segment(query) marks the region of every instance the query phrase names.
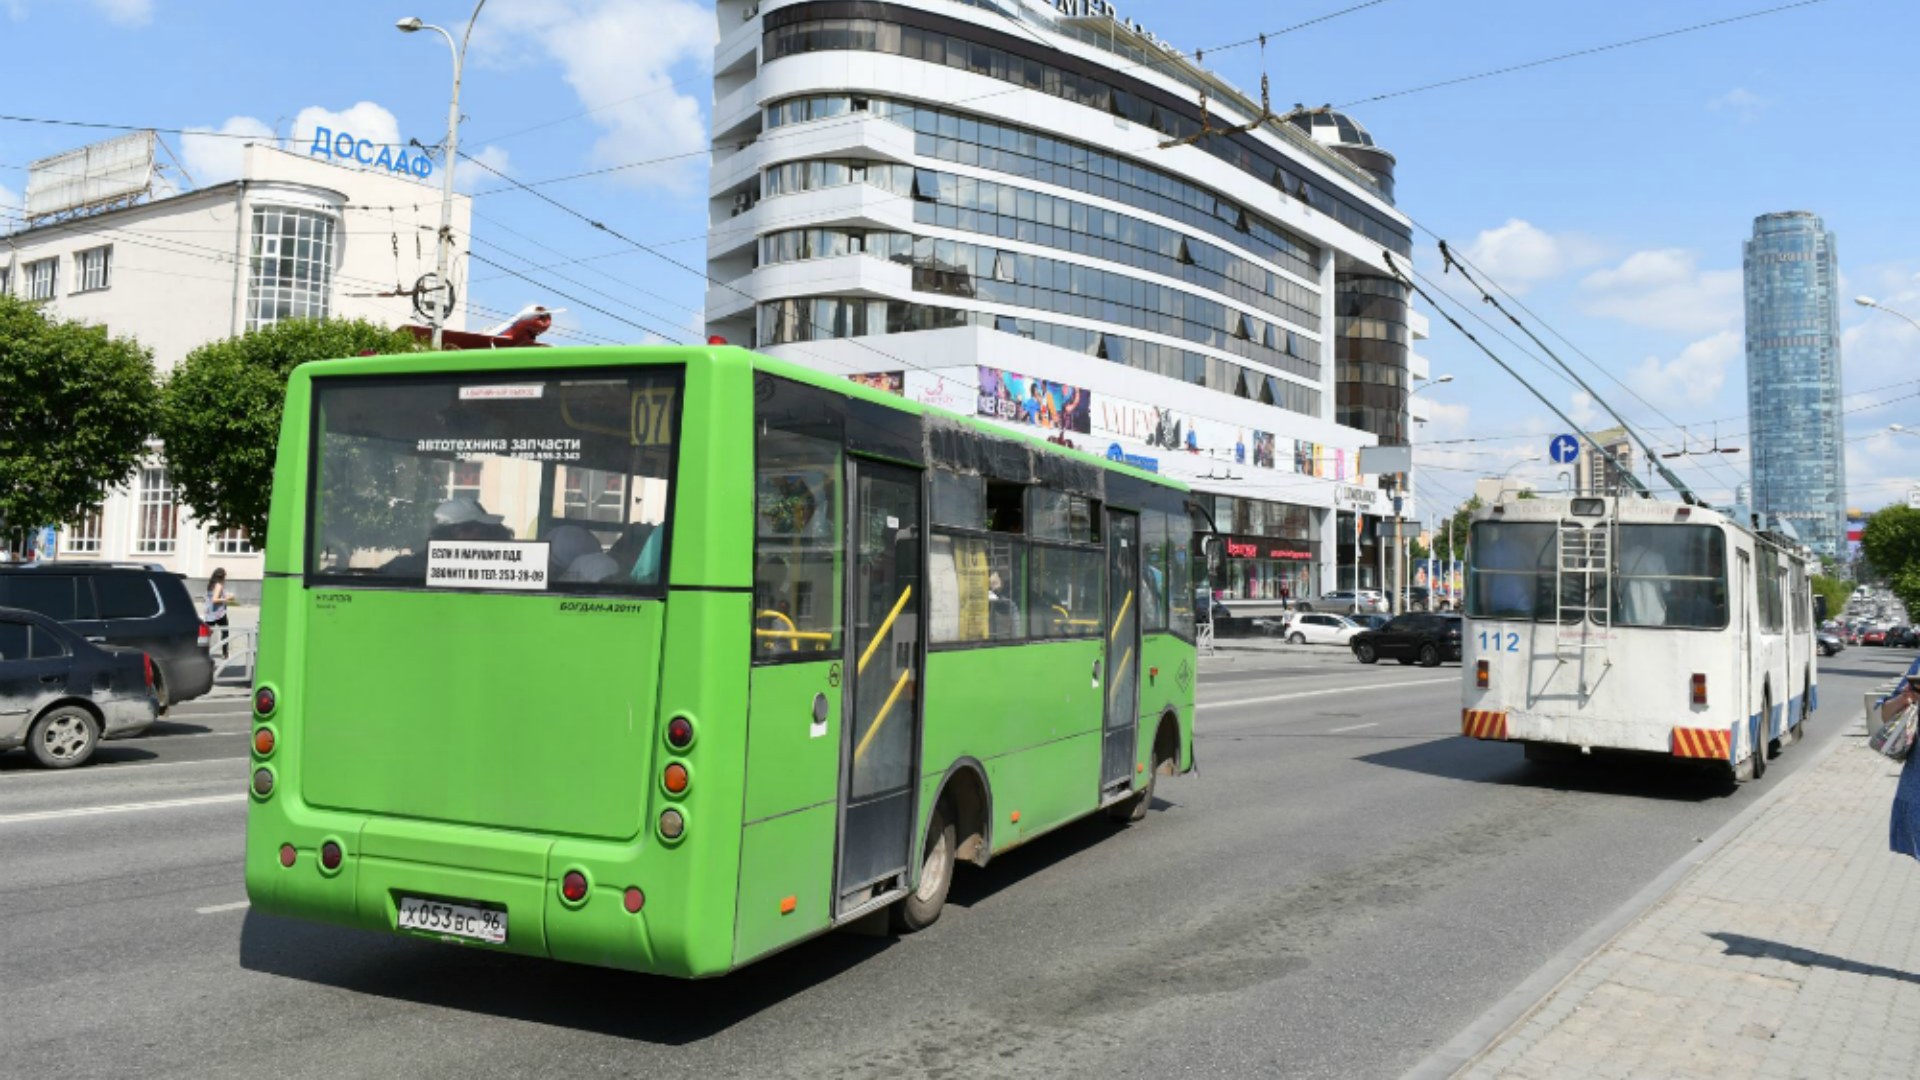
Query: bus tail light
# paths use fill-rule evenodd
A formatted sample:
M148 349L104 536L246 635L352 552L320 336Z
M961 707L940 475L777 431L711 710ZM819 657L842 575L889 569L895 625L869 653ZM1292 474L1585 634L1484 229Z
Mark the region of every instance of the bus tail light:
M255 770L252 777L251 787L255 795L261 798L265 798L271 795L274 785L274 776L270 768L262 767Z
M270 756L275 748L275 737L271 728L262 727L256 730L253 737L254 752L262 758Z
M695 735L691 721L686 716L674 716L668 723L666 731L666 740L673 749L683 751L689 747Z
M277 697L272 688L263 686L254 691L253 704L255 713L264 718L272 715L277 706Z
M680 811L673 809L667 809L660 815L658 826L660 834L669 841L677 841L684 834L684 818Z
M1691 703L1695 706L1706 706L1708 702L1706 676L1702 673L1696 673L1691 676L1690 691Z
M585 900L588 892L588 883L584 873L578 870L569 870L563 876L561 883L561 893L563 898L570 903L579 903Z
M1484 659L1476 661L1475 676L1475 681L1477 689L1487 689L1490 683L1489 662Z
M343 854L341 846L336 841L328 840L321 845L320 852L320 864L323 869L330 871L337 870L341 865Z
M293 866L297 858L296 848L291 843L284 843L279 850L279 859L281 866L289 868Z
M623 892L623 903L626 911L633 914L638 914L644 906L645 898L643 891L639 887L630 886Z
M678 762L674 762L667 765L663 773L663 785L670 794L683 794L687 789L689 781L688 771L684 765Z

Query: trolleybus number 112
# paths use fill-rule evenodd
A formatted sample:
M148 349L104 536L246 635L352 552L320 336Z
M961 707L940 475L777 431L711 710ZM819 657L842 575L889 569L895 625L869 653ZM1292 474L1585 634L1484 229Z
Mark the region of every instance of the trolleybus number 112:
M1495 651L1518 652L1518 648L1520 637L1517 632L1506 632L1494 631L1490 633L1484 630L1479 632L1479 644L1482 651Z

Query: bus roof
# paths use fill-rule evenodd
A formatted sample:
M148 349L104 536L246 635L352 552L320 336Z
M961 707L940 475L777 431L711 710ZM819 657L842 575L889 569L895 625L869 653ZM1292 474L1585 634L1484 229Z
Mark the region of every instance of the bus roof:
M1813 559L1812 553L1798 540L1769 530L1756 528L1729 510L1687 504L1672 500L1609 496L1583 496L1564 494L1530 494L1525 497L1504 497L1480 508L1474 515L1474 520L1504 520L1534 522L1563 520L1608 520L1628 524L1685 524L1725 526L1747 534L1785 551ZM1576 511L1576 504L1590 504L1597 501L1605 508L1599 513Z
M733 346L637 345L633 346L590 346L402 353L301 363L295 372L310 377L360 376L387 374L436 374L457 371L505 371L649 364L686 364L704 359L745 358L754 369L914 415L936 417L1000 439L1013 440L1178 491L1189 491L1188 484L1092 453L1055 444L1042 437L868 387L845 378Z

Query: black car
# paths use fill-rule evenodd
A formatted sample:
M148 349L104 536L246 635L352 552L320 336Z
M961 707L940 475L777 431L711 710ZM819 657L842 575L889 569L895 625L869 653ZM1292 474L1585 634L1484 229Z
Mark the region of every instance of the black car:
M1458 661L1461 657L1462 619L1456 615L1415 613L1396 616L1382 628L1354 634L1349 643L1358 661L1371 664L1382 658L1396 659L1403 664L1419 663L1429 667L1437 666L1444 660Z
M1911 648L1920 645L1920 632L1910 625L1896 625L1888 629L1884 644L1889 647L1902 647Z
M139 650L97 646L58 622L29 611L0 607L0 751L25 746L41 766L66 769L89 761L101 740L137 735L151 725L162 711L155 687L155 668L150 658Z
M0 606L31 610L62 623L91 643L135 648L153 657L157 692L163 706L181 703L203 695L212 687L214 663L202 637L203 623L181 577L154 567L127 563L58 563L0 566Z

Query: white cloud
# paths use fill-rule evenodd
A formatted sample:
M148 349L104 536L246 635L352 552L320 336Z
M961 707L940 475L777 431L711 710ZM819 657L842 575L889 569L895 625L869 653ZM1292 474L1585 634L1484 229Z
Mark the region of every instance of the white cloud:
M1703 405L1713 401L1724 384L1729 365L1743 354L1743 339L1739 330L1725 329L1689 344L1673 360L1665 360L1649 355L1630 371L1626 381L1641 397L1658 401Z
M180 138L182 163L195 184L203 187L221 183L237 178L242 171L243 151L248 139L233 136L246 136L268 145L274 144L274 132L265 122L250 116L233 116L216 128L201 126L191 127Z
M1744 123L1758 118L1759 114L1772 104L1771 100L1762 97L1742 87L1737 87L1725 93L1709 100L1706 106L1709 111L1731 113Z
M462 150L463 155L469 154L480 166L463 160L456 171L455 185L459 191L470 193L478 189L495 186L502 182L495 173L512 175L509 151L497 145L488 144L476 152Z
M1580 429L1591 429L1596 421L1601 419L1601 411L1596 407L1592 395L1586 391L1576 391L1571 395L1568 415Z
M1476 268L1511 292L1519 294L1533 285L1598 261L1604 255L1597 243L1576 233L1551 234L1522 219L1514 218L1495 228L1481 231L1465 250L1465 258Z
M92 6L110 21L120 25L131 26L145 25L151 21L153 13L153 0L91 0Z
M1597 270L1583 278L1580 286L1586 297L1583 309L1589 314L1616 319L1637 326L1697 335L1738 326L1742 316L1742 272L1738 270L1700 270L1696 252L1683 249L1657 249L1636 252L1615 267Z
M602 166L619 165L685 151L707 143L707 124L700 108L711 82L699 77L682 80L685 88L674 85L674 69L690 65L696 73L710 63L717 30L711 7L689 0L510 0L487 12L475 34L474 47L482 58L499 65L518 63L531 43L561 67L563 76L589 111L585 119L604 129L593 150L593 160ZM692 190L703 160L696 157L610 174L612 178L635 185Z

